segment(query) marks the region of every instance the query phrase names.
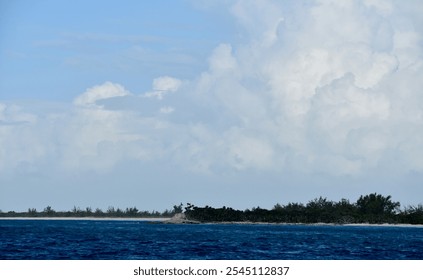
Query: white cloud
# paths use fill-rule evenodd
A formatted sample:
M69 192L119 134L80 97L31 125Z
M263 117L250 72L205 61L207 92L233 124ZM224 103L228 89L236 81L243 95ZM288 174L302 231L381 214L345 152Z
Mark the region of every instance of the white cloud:
M153 91L145 93L144 96L147 97L154 97L160 100L162 100L166 94L170 93L175 92L179 89L182 84L182 81L178 79L171 77L167 76L163 76L157 78L153 80Z
M153 80L153 90L156 91L166 91L175 92L180 87L181 83L181 81L175 78L174 78L167 76L162 76L164 77L160 77Z
M4 170L24 169L31 164L42 163L45 157L48 153L48 149L44 142L44 137L43 133L49 128L45 127L40 127L38 123L39 119L36 115L25 112L20 106L14 105L0 104L0 173Z
M212 54L209 59L209 67L213 74L230 74L230 71L234 70L236 67L236 60L232 55L232 48L230 45L226 44L222 44L215 48Z
M230 132L224 144L228 146L228 158L229 164L237 169L241 170L246 169L253 169L266 170L272 169L273 160L274 152L271 146L267 142L266 140L257 138L257 136L249 136L239 131L235 130Z
M162 122L148 117L144 118L131 111L121 110L117 111L109 110L95 103L101 100L115 97L131 95L121 85L106 83L100 86L95 86L76 98L74 106L54 109L47 104L36 104L40 109L35 110L31 105L26 104L27 108L10 105L0 104L0 172L18 170L23 166L27 169L42 169L45 164L51 173L59 170L70 172L76 172L88 170L101 172L109 170L121 162L129 160L141 161L160 157L161 149L161 143L155 139L163 128ZM34 114L26 113L27 109L34 110ZM43 108L50 108L45 112Z
M236 20L242 25L251 38L248 39L254 39L253 43L257 43L261 45L269 45L275 42L277 39L279 25L284 21L284 15L282 15L283 9L276 1L262 1L258 4L253 1L238 1L231 7L231 11L235 16Z
M105 83L101 85L95 86L86 90L83 94L74 99L74 104L78 106L99 106L95 103L100 100L117 97L127 96L131 94L121 85L109 82L105 82Z
M226 135L235 128L239 136L222 140L224 148L215 148L217 152L226 153L229 165L238 169L247 166L258 166L283 170L287 168L336 174L358 174L380 168L396 168L398 163L387 158L402 157L401 169L406 166L405 170L416 170L421 165L406 152L412 146L417 150L423 148L423 143L412 139L420 139L423 111L419 76L423 76L421 34L413 27L413 23L418 22L418 14L401 14L396 2L365 1L320 1L313 5L296 5L265 1L256 2L238 1L232 9L234 15L250 36L248 43L239 45L220 44L212 53L209 62L209 70L201 75L196 86L196 93L214 107L216 103L221 115L227 116L227 130L221 135ZM261 151L250 157L242 158L243 151L248 145L251 151ZM252 131L266 141L251 141L246 131ZM406 119L413 120L412 130L403 129ZM266 11L267 17L257 17L259 11Z
M101 100L132 96L123 86L109 82L90 88L74 100L74 108L65 113L65 117L51 120L0 105L1 156L3 167L10 163L25 160L34 162L52 154L67 169L108 169L125 160L148 161L163 159L188 169L204 173L225 170L247 171L253 169L275 172L290 170L308 173L343 174L357 175L379 169L423 172L423 165L420 154L423 149L423 98L421 94L423 70L422 30L418 25L420 13L405 13L396 6L399 2L367 0L363 1L318 1L313 3L258 1L239 1L229 8L244 33L241 41L219 44L210 54L207 70L188 83L173 77L161 76L153 80L151 91L141 95L168 102L149 115L144 112L136 112L136 105L127 110L114 111L98 104ZM34 149L21 154L13 162L13 138L36 139ZM52 121L57 130L46 130L57 143L53 144L44 137L37 138L37 127L50 126ZM26 127L1 125L8 122L27 122ZM185 113L190 116L181 121L178 117ZM414 5L422 6L417 0Z
M22 111L22 108L16 105L8 105L0 103L0 126L3 122L3 124L24 123L33 123L37 121L37 116L26 112Z

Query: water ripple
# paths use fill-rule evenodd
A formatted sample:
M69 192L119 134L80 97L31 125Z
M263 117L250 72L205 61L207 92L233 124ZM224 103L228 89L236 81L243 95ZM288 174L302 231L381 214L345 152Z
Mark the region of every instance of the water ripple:
M0 225L0 259L423 259L423 228L389 227L363 227L280 225L190 225L152 224L143 222L113 221L45 221L17 220L1 220Z

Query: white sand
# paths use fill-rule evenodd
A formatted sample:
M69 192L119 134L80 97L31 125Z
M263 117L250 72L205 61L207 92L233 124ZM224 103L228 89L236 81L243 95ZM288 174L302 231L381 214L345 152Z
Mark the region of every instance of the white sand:
M345 224L342 226L367 226L384 227L414 227L423 228L423 225L419 224L418 225L408 224L389 224L386 223L382 224Z
M78 220L113 221L140 221L163 222L171 222L175 219L169 218L119 218L107 217L103 218L95 217L0 217L0 220ZM218 223L204 223L207 224L258 224L281 225L306 225L317 226L321 225L334 226L351 226L390 227L410 227L423 228L423 225L403 224L367 224L363 223L359 224L344 224L322 223L309 224L293 223L266 223L256 222L258 223L250 222L222 222Z

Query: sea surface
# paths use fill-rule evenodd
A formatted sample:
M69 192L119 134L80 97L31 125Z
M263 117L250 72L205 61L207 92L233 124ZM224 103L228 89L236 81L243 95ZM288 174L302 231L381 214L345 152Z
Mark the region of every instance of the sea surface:
M207 259L323 259L331 260L338 259L392 259L396 260L411 259L423 259L423 228L417 227L351 226L308 225L213 224L169 224L132 221L64 220L0 220L0 259L45 259L49 260L62 259L125 259L168 259L172 260Z

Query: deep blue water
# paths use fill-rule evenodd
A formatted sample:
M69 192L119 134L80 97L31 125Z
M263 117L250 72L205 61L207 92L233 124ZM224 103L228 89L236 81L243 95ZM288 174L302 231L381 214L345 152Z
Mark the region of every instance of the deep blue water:
M0 259L153 259L185 260L190 259L330 259L423 259L423 228L408 227L319 226L293 225L256 225L210 224L191 225L161 224L133 221L23 220L0 220Z

